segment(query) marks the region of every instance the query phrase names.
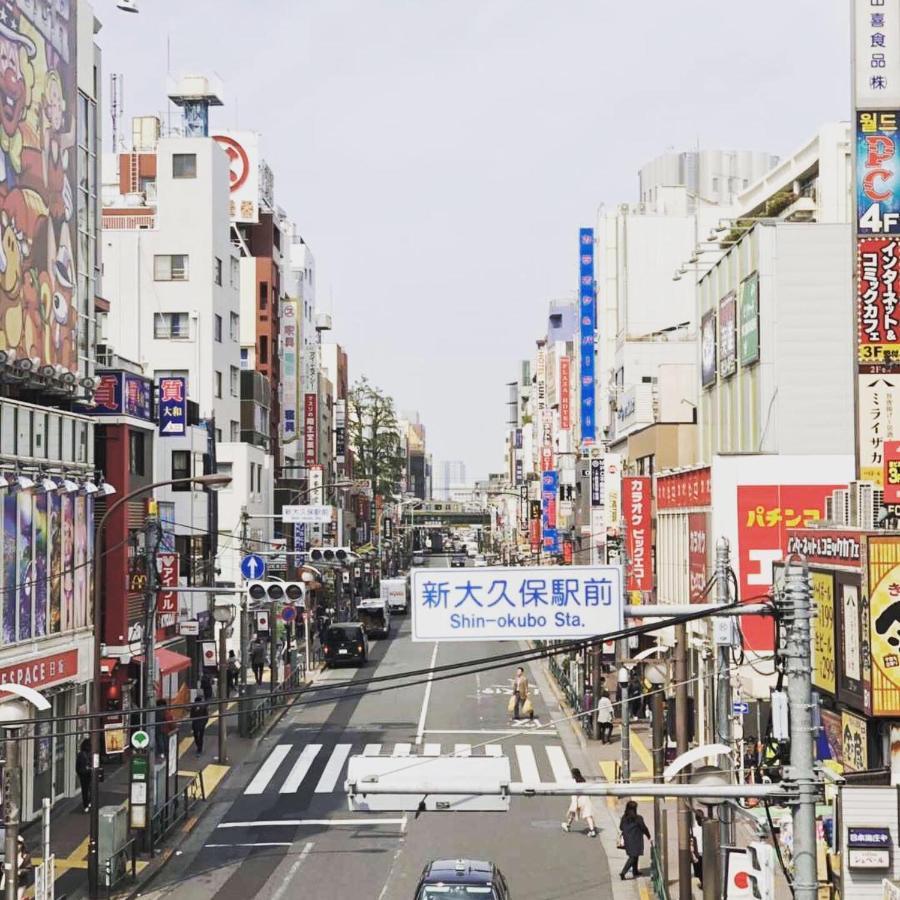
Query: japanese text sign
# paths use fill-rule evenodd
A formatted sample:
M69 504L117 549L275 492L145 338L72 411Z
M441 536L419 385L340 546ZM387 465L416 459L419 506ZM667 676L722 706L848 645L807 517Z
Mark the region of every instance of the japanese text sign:
M738 317L739 321L739 360L743 367L759 361L760 351L759 318L759 274L755 272L741 283L740 289Z
M857 112L856 141L856 180L858 230L860 234L889 234L900 233L900 158L897 129L898 111L885 111Z
M594 232L592 228L582 228L579 232L579 339L580 358L579 369L581 436L582 444L589 445L594 443L596 435L595 396L595 344L596 314L594 248Z
M867 739L867 720L842 710L842 764L845 772L864 771L868 769Z
M710 310L701 319L701 383L703 387L708 387L716 382L717 341L716 320L716 310Z
M185 377L161 377L159 381L159 433L161 437L185 436L187 428L187 402L186 381Z
M894 537L872 537L868 539L867 554L871 632L870 636L872 660L872 697L871 714L877 716L900 716L900 539Z
M787 554L796 553L805 556L810 564L838 565L859 568L861 564L860 547L860 536L851 532L820 529L797 529L788 530Z
M884 467L883 502L890 504L900 504L900 441L892 440L884 442Z
M561 356L559 363L559 407L560 429L567 430L571 427L570 396L571 389L570 378L571 360L566 356Z
M813 571L809 574L816 617L813 621L812 646L812 680L815 687L832 694L836 691L835 619L835 579L833 573Z
M883 487L884 465L884 441L900 438L900 376L860 374L858 384L858 426L860 479L874 484L878 488Z
M152 382L139 376L124 372L108 372L100 375L98 385L93 396L95 407L89 411L94 415L129 415L148 420L152 419Z
M622 480L622 499L625 524L627 555L627 591L650 592L653 586L651 521L651 478L646 476L627 477Z
M213 138L225 152L229 165L230 199L230 215L232 222L255 223L259 222L260 176L261 163L259 145L259 135L253 132L229 132L214 135Z
M731 291L720 301L719 308L719 375L723 378L729 377L735 373L737 368L736 296L735 292Z
M541 501L533 500L529 502L529 537L531 546L533 551L537 551L541 545L541 522L542 516Z
M299 324L298 301L286 300L281 303L281 332L282 388L281 392L282 408L282 430L285 437L294 438L298 431L298 360Z
M317 418L318 398L316 394L306 393L304 397L304 456L307 467L315 465L318 460L318 423Z
M900 287L897 280L900 275L900 239L882 238L860 238L857 247L858 279L857 284L858 346L859 362L868 364L896 363L900 358Z
M708 466L688 471L657 475L656 488L657 509L680 509L696 507L709 507L711 503L711 470Z
M157 553L157 563L159 574L159 585L164 588L178 587L179 561L178 553ZM172 614L178 612L178 591L160 590L157 593L157 613L162 614Z
M604 467L601 459L591 459L590 464L590 483L591 507L602 507L604 500Z
M413 623L413 641L463 641L585 638L614 632L622 627L623 619L621 566L592 566L588 567L530 567L467 569L414 569L412 573Z
M286 523L325 524L332 522L333 509L330 505L309 504L307 505L285 505L282 509L282 521Z
M881 109L900 106L900 0L854 0L854 55L855 67L854 80L855 106Z
M557 529L557 504L559 481L558 472L554 470L544 471L542 478L542 523L543 545L544 550L549 553L559 553Z
M604 519L607 530L607 536L618 536L620 526L621 506L622 473L621 454L607 453L603 456L604 470Z
M708 514L704 512L693 512L687 514L688 533L688 559L690 602L695 603L704 601L704 591L708 576Z

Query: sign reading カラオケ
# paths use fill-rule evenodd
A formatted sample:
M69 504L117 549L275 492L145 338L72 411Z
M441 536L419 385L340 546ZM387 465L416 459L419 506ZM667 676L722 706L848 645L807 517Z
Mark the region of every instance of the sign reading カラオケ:
M533 567L466 569L415 569L412 573L413 623L412 632L414 641L459 641L582 638L613 633L623 625L622 570L621 566L593 566L589 567Z

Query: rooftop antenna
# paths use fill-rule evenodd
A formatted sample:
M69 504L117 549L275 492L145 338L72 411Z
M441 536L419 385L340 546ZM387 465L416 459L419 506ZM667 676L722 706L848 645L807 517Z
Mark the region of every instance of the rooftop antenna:
M124 74L118 73L112 73L110 77L111 110L112 128L112 149L114 153L118 152L120 148L119 124L124 114Z

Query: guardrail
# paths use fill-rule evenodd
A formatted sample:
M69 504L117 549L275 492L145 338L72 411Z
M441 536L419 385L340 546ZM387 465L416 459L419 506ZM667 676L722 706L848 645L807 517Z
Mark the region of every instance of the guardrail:
M112 896L114 888L118 885L128 876L132 882L136 881L137 869L137 844L133 838L116 851L105 861L104 870L104 881L107 899Z
M668 900L668 887L665 880L658 851L655 843L651 843L651 870L650 874L652 887L657 900Z
M149 831L150 839L150 845L149 849L152 855L153 848L169 834L175 826L185 819L193 807L200 801L206 798L201 772L191 778L185 786L178 791L167 801L158 808L151 818Z
M259 696L249 695L239 699L238 727L240 736L247 738L254 737L263 727L271 715L289 703L289 692L298 689L306 679L305 661L298 658L298 664L289 677L278 684L274 692L267 691Z

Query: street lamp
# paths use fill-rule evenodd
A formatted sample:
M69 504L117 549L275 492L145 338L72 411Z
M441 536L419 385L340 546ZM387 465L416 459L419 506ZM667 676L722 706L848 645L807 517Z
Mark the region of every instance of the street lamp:
M214 604L212 612L213 618L219 625L218 650L218 692L219 702L218 761L221 766L227 762L226 747L226 706L228 694L227 685L227 641L228 631L234 619L234 608L230 601L222 603L218 601Z
M618 669L617 678L620 689L621 723L621 772L623 781L630 781L631 774L630 757L630 700L629 691L630 669L623 665Z
M160 481L143 486L119 498L109 506L95 527L94 554L92 562L94 573L93 621L94 647L90 742L91 746L91 794L88 860L88 879L91 898L99 896L99 801L100 733L103 727L103 718L101 710L101 670L102 618L101 605L103 584L98 564L104 555L103 545L104 529L109 518L131 499L159 488L180 484L194 483L206 489L215 490L231 483L231 476L220 474L209 474ZM86 492L97 493L101 489L89 479L83 486ZM104 481L104 494L114 493L115 489ZM153 661L145 657L149 672L153 672Z

